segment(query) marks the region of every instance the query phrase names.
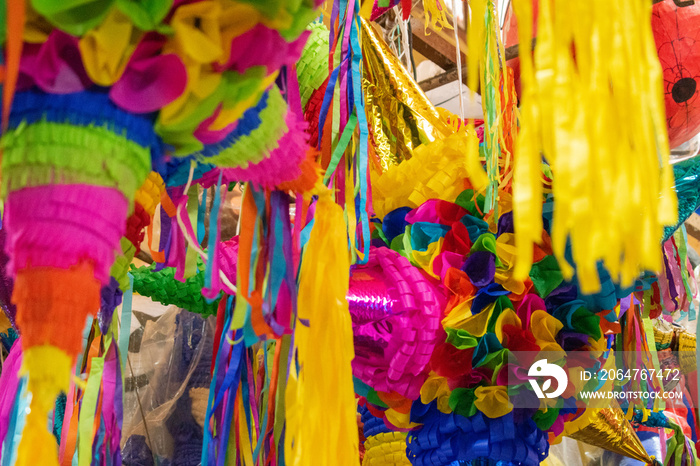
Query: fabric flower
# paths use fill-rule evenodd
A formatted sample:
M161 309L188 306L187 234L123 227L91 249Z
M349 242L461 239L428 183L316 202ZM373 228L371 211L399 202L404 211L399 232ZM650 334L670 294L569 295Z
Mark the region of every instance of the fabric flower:
M178 55L160 53L165 37L155 33L148 33L140 42L134 52L121 77L110 90L110 98L119 106L132 113L147 113L156 111L171 104L183 94L187 84L187 77L185 68Z
M480 387L476 388L475 393L476 398L474 402L474 406L485 415L491 419L500 417L505 415L512 411L513 407L512 403L510 403L506 387L500 386L496 386L494 387Z
M164 28L161 23L163 21L173 5L173 0L117 0L117 6L123 13L127 15L136 27L143 31L160 30Z
M114 0L95 0L91 1L81 0L32 0L31 4L34 9L60 30L64 31L74 36L80 37L88 31L98 26L106 16L114 3Z
M55 28L51 33L44 44L29 44L25 45L20 66L20 70L24 83L20 83L19 88L31 83L36 85L46 93L55 94L67 94L82 91L91 86L92 82L84 69L79 50L78 39Z
M228 59L221 64L215 64L214 69L218 71L229 69L239 72L243 72L250 67L261 66L267 68L267 73L271 74L283 66L294 64L299 58L310 32L306 31L297 39L292 42L287 42L278 31L269 28L259 23L250 30L234 38L231 44Z
M126 67L138 41L137 33L128 17L116 9L113 9L98 27L89 31L80 39L79 46L85 68L92 81L101 86L110 86L118 80Z
M451 412L451 409L449 405L449 400L451 393L447 380L443 377L441 377L436 374L431 374L421 388L421 404L422 402L425 406L434 400L437 400L437 406L438 410L446 414Z

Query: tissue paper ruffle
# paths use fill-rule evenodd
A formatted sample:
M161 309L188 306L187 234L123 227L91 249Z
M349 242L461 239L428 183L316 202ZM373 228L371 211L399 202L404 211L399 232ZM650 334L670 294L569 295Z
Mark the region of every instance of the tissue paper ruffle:
M231 168L215 169L204 175L200 182L204 186L211 186L217 182L219 173L223 173L223 182L227 183L232 181L243 182L252 182L267 188L272 188L279 184L292 181L301 175L301 162L306 156L308 150L306 129L308 124L296 116L293 112L289 111L286 117L287 132L277 142L278 146L268 154L264 154L265 158L257 163L251 163L245 168Z
M45 121L18 128L5 134L1 143L3 152L2 165L3 177L2 192L4 197L8 192L27 187L36 187L51 184L87 184L118 189L126 199L133 199L134 194L150 171L150 151L104 128L98 127L83 127L66 124L51 123Z
M381 218L397 208L405 206L417 207L429 199L454 200L465 188L464 180L469 179L476 190L483 186L488 180L479 160L466 160L468 138L476 135L467 136L463 133L457 133L446 138L418 146L414 151L413 157L390 169L378 178L373 187L373 203L377 216Z
M18 311L16 320L22 335L24 348L49 345L59 348L71 355L76 355L82 349L82 332L88 315L95 315L100 306L100 282L95 279L92 265L86 261L67 269L61 269L49 267L34 267L22 269L17 273L13 295L13 302L17 305Z
M10 193L5 204L5 220L11 227L8 231L6 249L11 259L8 265L8 273L13 274L28 267L53 267L65 269L80 261L88 261L94 264L95 278L103 284L108 283L112 264L125 228L128 205L126 199L119 191L109 188L86 185L47 185L39 187L27 188Z
M289 129L286 123L287 106L278 89L276 88L269 91L265 107L260 110L259 115L260 124L255 125L255 116L251 114L251 126L242 126L241 122L236 128L225 140L194 155L195 158L204 163L217 165L219 167L237 167L246 168L249 163L258 163L273 151L279 147L279 140Z
M546 458L549 446L547 438L525 413L518 419L511 413L495 419L490 419L479 412L470 417L464 417L458 414L445 414L438 411L434 402L429 405L419 405L419 410L414 403L410 419L415 422L422 422L423 426L410 432L407 438L407 450L409 458L414 466L447 466L456 461L471 461L483 458L528 466L536 466Z

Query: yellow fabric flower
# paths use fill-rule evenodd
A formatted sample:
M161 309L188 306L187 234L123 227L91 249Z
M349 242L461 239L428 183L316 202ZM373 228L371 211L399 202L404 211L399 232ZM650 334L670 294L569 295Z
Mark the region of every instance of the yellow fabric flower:
M505 415L512 411L513 405L510 401L507 392L506 386L493 386L491 387L478 387L475 391L476 398L474 402L475 407L485 415L490 418L497 418Z
M193 63L206 64L211 63L220 58L223 53L221 27L219 18L222 13L220 3L210 0L206 0L181 6L176 9L171 20L171 26L175 33L173 44L177 53L184 61L185 57Z
M110 12L100 26L87 32L79 41L79 46L85 69L92 81L101 86L111 86L120 78L135 49L141 34L134 28L130 19L118 9L114 8Z
M517 327L522 328L521 320L513 309L507 308L500 314L496 321L495 330L496 335L499 341L503 342L504 339L503 328L504 325L512 325Z
M486 333L489 320L495 308L495 303L488 304L480 313L472 315L470 309L470 304L465 302L455 307L443 321L443 327L447 327L464 330L476 337L482 336Z
M537 345L544 351L563 352L562 348L556 341L556 336L563 327L563 324L557 319L543 310L535 310L531 315L529 328L535 338Z
M434 400L437 399L437 407L439 411L447 414L452 412L449 406L449 398L452 392L448 386L447 379L431 372L428 378L424 383L420 391L422 403L427 405Z

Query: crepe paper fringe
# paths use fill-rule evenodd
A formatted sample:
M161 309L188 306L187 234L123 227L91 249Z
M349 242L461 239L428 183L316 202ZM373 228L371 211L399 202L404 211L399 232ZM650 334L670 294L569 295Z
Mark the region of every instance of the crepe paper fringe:
M219 173L223 173L223 182L228 183L233 181L242 182L251 182L266 188L272 188L281 183L290 182L302 175L301 164L307 154L307 123L289 110L286 117L287 132L279 139L277 148L266 154L264 159L257 163L251 163L245 168L230 168L216 169L204 175L201 180L202 186L209 186L214 184L218 178Z
M218 135L218 129L223 129L239 120L248 109L256 104L274 81L276 75L266 76L264 67L252 67L243 74L228 72L222 73L218 86L199 102L183 106L176 101L161 111L154 127L157 134L172 147L172 156L186 156L203 150L205 142L209 141L211 137L223 137L224 132ZM191 93L190 100L197 100L196 94ZM204 142L198 138L201 133Z
M236 123L236 127L221 141L217 143L205 145L200 152L193 154L194 157L200 160L218 155L223 150L233 145L241 137L249 135L262 124L261 116L261 112L267 108L269 99L269 91L264 93L255 106L248 109Z
M121 290L124 291L129 288L129 281L127 274L130 270L130 266L136 254L136 248L128 238L122 237L120 241L121 248L121 252L115 259L110 271L110 276L117 281Z
M147 178L146 178L134 197L135 203L141 205L142 207L149 216L153 216L157 207L160 202L160 198L165 189L164 182L160 175L155 172L150 172Z
M202 159L196 153L195 157L202 162L215 165L222 168L235 167L245 168L251 163L259 163L274 150L279 147L279 140L288 130L285 117L287 110L287 106L278 89L269 91L267 105L260 112L260 124L257 128L242 136L238 137L234 136L219 144L216 154Z
M329 39L329 31L323 23L319 22L314 22L306 29L312 32L303 50L300 58L297 64L297 72L300 90L300 94L302 107L305 107L311 96L314 91L322 86L328 77L328 61Z
M23 338L23 344L25 348L47 345L52 345L74 356L81 350L83 328L88 315L95 315L100 306L100 284L95 278L92 266L84 262L67 269L44 267L27 268L19 271L16 278L13 299L18 308L17 323Z
M198 259L198 272L183 283L175 279L176 268L166 267L159 271L155 272L155 264L148 267L131 267L131 273L134 277L134 292L152 299L165 305L175 305L179 307L206 317L215 314L217 310L219 299L209 302L202 296L202 289L204 285L204 264Z
M150 114L143 114L137 115L123 111L111 102L107 93L96 90L89 90L81 92L68 94L47 94L37 90L30 90L16 93L13 102L12 111L9 122L9 128L14 129L24 124L32 124L44 121L55 123L89 127L93 126L102 127L135 143L140 146L150 148L154 158L159 157L163 150L163 144L153 130L154 116Z
M316 150L307 147L306 157L303 158L299 164L299 168L301 172L296 179L278 184L277 188L282 191L288 191L302 193L310 192L321 178L322 170L316 161L316 158L318 154Z
M700 172L700 158L696 157L673 165L675 184L674 188L676 191L678 199L678 210L679 214L677 223L672 226L665 226L664 232L663 242L666 242L673 234L700 206Z
M556 204L552 225L552 246L565 279L571 279L575 268L582 292L591 293L600 289L596 264L601 261L615 281L627 287L645 270L659 270L661 266L660 244L664 227L677 222L677 203L669 157L662 89L662 71L658 61L650 20L652 9L638 0L626 0L610 4L596 1L581 3L558 0L547 0L539 3L538 39L534 55L522 54L520 58L522 86L520 133L516 143L515 174L513 187L515 230L518 236L516 278L526 278L531 265L533 245L540 242L542 202L541 160L544 156L555 174L553 192ZM533 14L531 0L518 0L513 3L518 20L520 44L531 43ZM571 18L576 18L582 28L571 28ZM566 249L570 241L572 254L571 260L567 260Z
M196 164L193 175L193 180L199 182L202 176L215 168L215 165L196 161L193 156L173 158L161 169L157 171L163 176L167 187L172 187L183 186L187 184L189 178L190 168L192 161Z
M470 160L464 158L471 138L476 138L476 133L457 133L440 140L417 147L412 158L386 172L377 179L373 187L373 202L377 217L383 217L394 209L405 206L417 207L429 199L454 200L465 189L464 180L469 179L476 190L483 188L488 180L477 157Z
M105 285L109 280L109 272L126 225L127 202L123 195L115 189L86 185L46 185L12 192L7 198L5 206L5 219L8 229L6 249L11 258L7 271L12 274L27 267L53 267L65 269L80 261L89 261L93 264L96 279Z
M311 95L304 105L304 117L307 122L309 122L309 144L313 147L317 148L319 144L319 118L323 103L325 94L329 79L328 78L316 89L311 91ZM304 89L300 88L303 93Z
M144 209L140 203L136 202L135 201L133 213L128 217L125 235L124 235L127 240L129 240L135 249L134 255L138 253L141 249L140 246L145 237L145 229L151 222L151 215Z
M22 188L53 184L88 184L119 189L126 199L132 200L135 192L149 174L151 163L150 150L126 139L102 127L84 127L42 121L37 123L19 127L3 136L1 143L3 152L2 165L3 176L2 191L3 198L8 193Z

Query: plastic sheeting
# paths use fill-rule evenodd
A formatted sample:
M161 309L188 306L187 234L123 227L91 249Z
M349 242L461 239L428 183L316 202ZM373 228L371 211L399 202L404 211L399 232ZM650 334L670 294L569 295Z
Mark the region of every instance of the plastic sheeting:
M202 445L202 428L211 377L210 373L215 325L215 318L202 319L199 315L172 307L155 322L151 321L146 323L138 352L130 352L126 368L124 430L122 441L124 466L195 466L199 464Z

